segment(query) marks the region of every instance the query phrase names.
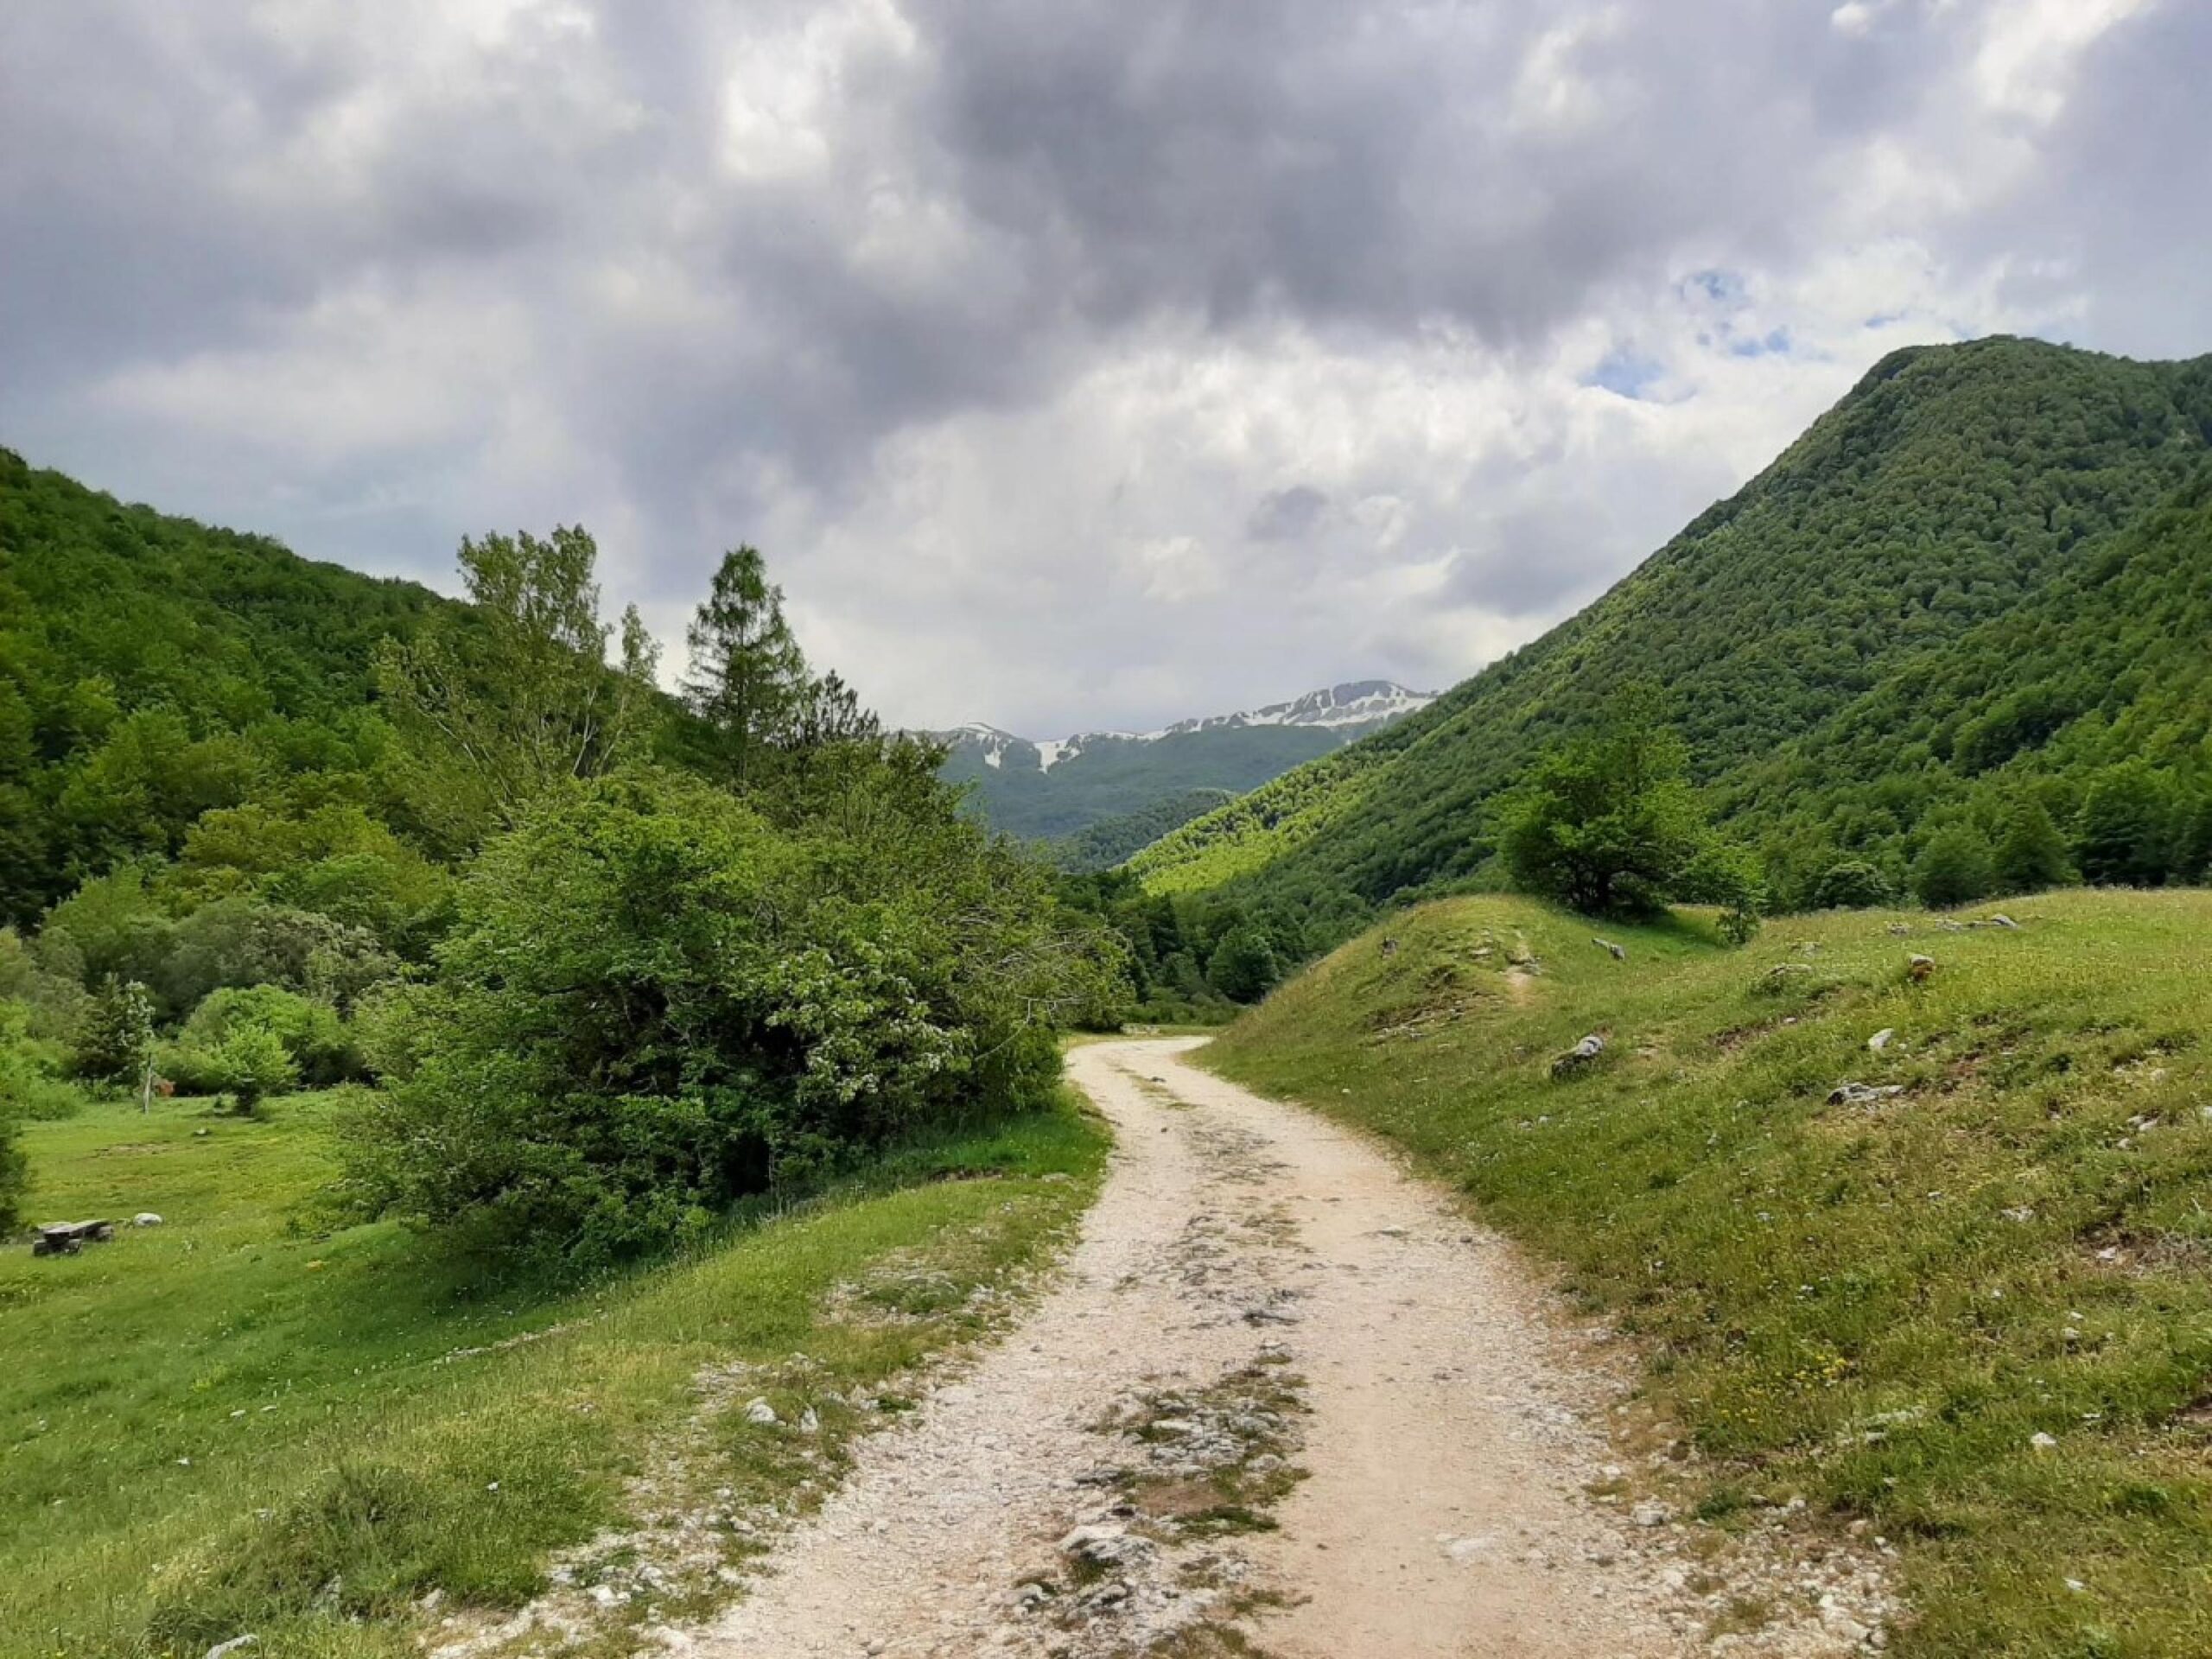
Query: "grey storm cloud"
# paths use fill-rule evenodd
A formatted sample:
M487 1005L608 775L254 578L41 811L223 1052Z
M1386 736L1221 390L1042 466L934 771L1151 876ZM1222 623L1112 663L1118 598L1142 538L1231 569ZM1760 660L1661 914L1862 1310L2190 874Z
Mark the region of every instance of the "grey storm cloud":
M1326 493L1301 484L1267 493L1256 503L1248 521L1247 534L1253 541L1271 542L1294 540L1302 537L1313 530L1328 506Z
M1586 597L1766 458L1889 345L2009 327L2163 354L2212 346L2202 78L2212 23L2186 0L1849 0L1843 3L1210 3L1208 0L417 0L249 10L205 0L83 0L0 15L0 442L127 495L283 535L303 552L416 575L441 571L464 531L584 518L600 531L617 586L672 638L720 546L763 540L821 654L845 658L894 720L1142 725L1372 673L1449 681Z

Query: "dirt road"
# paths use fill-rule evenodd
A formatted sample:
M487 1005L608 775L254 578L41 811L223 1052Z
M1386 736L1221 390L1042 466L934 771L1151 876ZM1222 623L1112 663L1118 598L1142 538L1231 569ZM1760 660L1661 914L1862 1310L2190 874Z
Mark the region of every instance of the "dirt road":
M801 1659L807 1656L1123 1655L1261 1652L1287 1659L1398 1659L1846 1653L1877 1639L1880 1585L1870 1567L1830 1553L1820 1567L1738 1546L1713 1557L1713 1534L1676 1525L1601 1433L1618 1394L1510 1249L1372 1144L1307 1112L1264 1101L1185 1064L1183 1041L1117 1041L1075 1050L1072 1077L1113 1122L1119 1141L1106 1186L1058 1282L1032 1313L905 1425L870 1439L849 1483L782 1543L747 1599L677 1646L716 1659Z

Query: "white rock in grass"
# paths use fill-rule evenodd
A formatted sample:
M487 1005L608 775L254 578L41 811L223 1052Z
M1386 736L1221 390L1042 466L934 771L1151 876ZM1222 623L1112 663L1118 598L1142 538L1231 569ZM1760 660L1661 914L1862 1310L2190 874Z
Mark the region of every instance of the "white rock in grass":
M2056 1448L2058 1443L2055 1437L2045 1432L2038 1432L2031 1437L2030 1443L2031 1446L2039 1451L2048 1451Z
M133 1223L134 1226L143 1228L158 1226L163 1224L163 1217L158 1213L149 1212L141 1212L135 1216Z
M1883 1052L1897 1035L1893 1028L1884 1028L1869 1038L1866 1046L1871 1052L1878 1053Z
M755 1398L747 1403L744 1408L745 1418L751 1423L772 1427L780 1421L778 1414L771 1404L764 1398Z
M259 1645L257 1634L248 1633L220 1643L207 1650L204 1659L230 1659L233 1656Z

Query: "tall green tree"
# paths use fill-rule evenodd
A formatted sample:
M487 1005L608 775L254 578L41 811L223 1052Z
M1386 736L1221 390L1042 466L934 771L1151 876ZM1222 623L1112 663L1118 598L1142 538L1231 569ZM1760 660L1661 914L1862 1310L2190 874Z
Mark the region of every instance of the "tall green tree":
M1662 902L1697 853L1704 827L1702 814L1687 779L1687 747L1659 715L1657 696L1647 687L1629 687L1615 696L1598 729L1548 749L1538 760L1508 816L1501 846L1509 872L1521 888L1592 914L1649 910Z
M1280 961L1266 931L1247 918L1233 924L1215 946L1207 964L1207 978L1214 989L1234 1002L1256 1003L1282 975Z
M1912 868L1911 877L1915 895L1927 907L1940 909L1966 904L1987 895L1995 883L1990 852L1984 836L1969 823L1953 823L1936 831L1924 845Z
M543 539L527 533L463 541L458 560L474 614L426 629L412 640L387 642L376 660L378 689L406 740L410 803L433 831L455 850L466 850L556 784L601 776L638 751L657 712L656 645L633 606L613 626L601 620L595 542L582 527L561 527ZM616 664L607 664L611 639L620 645Z
M769 750L791 738L804 725L858 720L857 704L839 682L827 693L810 680L804 658L783 615L783 590L767 580L763 556L747 544L726 553L686 634L690 662L682 688L689 709L708 727L716 762L732 780L741 785L755 779Z
M135 981L123 982L111 978L102 988L90 1012L79 1046L76 1067L83 1076L132 1087L140 1090L142 1109L146 1108L156 1039L153 999L145 986Z
M2100 885L2159 886L2167 874L2171 824L2170 802L2161 779L2141 762L2131 761L2110 767L2098 776L2083 801L2075 836L2075 855L2084 878Z
M2037 892L2063 885L2073 874L2063 839L2048 810L2033 796L2022 796L2010 809L1994 859L1994 876L2000 891L2015 893Z

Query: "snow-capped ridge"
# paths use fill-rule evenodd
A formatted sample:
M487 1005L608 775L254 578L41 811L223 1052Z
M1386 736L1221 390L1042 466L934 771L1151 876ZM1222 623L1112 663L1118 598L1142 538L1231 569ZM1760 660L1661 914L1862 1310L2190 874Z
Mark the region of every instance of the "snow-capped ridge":
M1157 730L1138 733L1112 730L1084 731L1056 740L1027 740L980 721L924 734L957 748L974 747L987 767L1002 768L1011 758L1017 767L1030 764L1027 756L1033 754L1035 769L1046 772L1103 743L1146 743L1205 733L1264 727L1302 727L1341 732L1346 740L1418 711L1434 701L1434 694L1421 693L1387 680L1344 682L1285 702L1231 714L1183 720Z

